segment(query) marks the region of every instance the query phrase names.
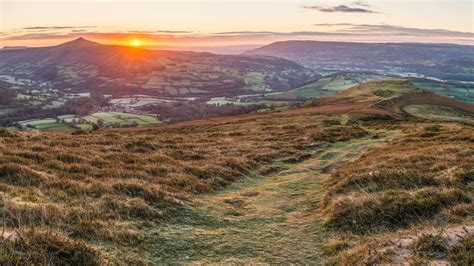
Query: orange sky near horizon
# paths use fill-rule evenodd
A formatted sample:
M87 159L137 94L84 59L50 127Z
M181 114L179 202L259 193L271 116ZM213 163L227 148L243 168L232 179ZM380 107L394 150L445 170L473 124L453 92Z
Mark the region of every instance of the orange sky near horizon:
M327 0L315 1L288 0L258 1L243 0L239 1L229 0L183 0L167 1L159 0L121 1L103 0L99 1L83 0L65 0L58 2L39 0L0 0L0 46L44 46L55 45L81 37L105 44L124 45L131 46L134 39L140 40L140 46L155 49L173 47L223 46L242 45L264 45L275 41L294 40L348 41L365 42L420 42L474 44L472 0L449 1L445 0L373 0L353 1Z

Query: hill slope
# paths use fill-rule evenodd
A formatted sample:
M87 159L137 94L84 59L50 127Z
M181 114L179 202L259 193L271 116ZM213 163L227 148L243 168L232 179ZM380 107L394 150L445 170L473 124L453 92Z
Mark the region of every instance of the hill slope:
M316 41L282 41L265 46L243 53L249 55L261 55L285 58L316 69L322 73L342 71L379 71L383 73L392 75L417 73L429 77L433 77L444 80L465 81L474 81L474 76L472 70L474 66L474 46L468 46L444 44L380 43L321 42Z
M359 106L359 111L376 110L385 111L385 113L394 117L409 116L411 115L423 118L428 118L444 120L453 120L464 121L474 123L474 105L441 96L429 91L420 88L407 80L386 80L384 81L370 81L357 86L352 87L333 96L317 99L307 103L307 105L316 106L353 105Z
M60 90L69 89L73 91L128 94L132 92L141 93L145 92L163 95L200 95L204 94L235 95L247 90L269 91L274 90L288 90L307 80L311 75L305 72L304 68L293 62L283 59L267 57L218 55L207 53L160 51L154 51L131 47L104 45L80 38L57 46L0 51L0 74L17 80L23 78L25 86L45 87Z
M224 117L144 129L125 129L92 131L30 132L14 133L7 130L0 130L0 187L3 243L0 247L0 259L7 264L80 264L97 265L111 263L144 264L187 263L294 263L309 264L324 261L343 264L427 262L438 259L465 265L471 265L473 225L473 170L474 138L471 124L414 119L396 107L412 106L413 95L425 93L405 81L398 80L379 83L366 83L318 103L281 112ZM423 103L435 106L448 103L441 98L427 97ZM422 237L419 232L433 236L444 247L440 252L429 237ZM452 108L465 108L448 102ZM374 114L387 114L381 119Z

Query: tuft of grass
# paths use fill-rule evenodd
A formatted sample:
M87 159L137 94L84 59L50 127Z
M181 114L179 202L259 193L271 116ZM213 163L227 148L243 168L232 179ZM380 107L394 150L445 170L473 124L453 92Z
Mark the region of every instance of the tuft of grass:
M325 255L329 256L333 256L350 247L350 245L347 240L341 239L331 239L325 243L324 244L322 247L322 251L323 251Z
M32 186L39 185L44 179L44 177L38 173L31 170L25 167L11 163L0 165L0 181L9 184L19 186Z
M6 128L0 128L0 137L8 138L17 137L20 135L18 133Z
M103 254L83 241L73 240L63 235L47 231L29 230L15 235L14 239L4 240L0 246L0 258L2 258L2 263L6 265L95 265L107 264Z
M437 234L424 234L420 236L413 246L416 255L423 258L436 259L440 259L445 257L448 250L447 240L442 236L442 232Z
M462 237L459 243L449 248L448 253L448 260L455 265L474 265L474 234L469 234Z
M454 221L473 216L468 207L472 205L472 190L471 184L474 147L473 142L466 141L472 133L468 128L461 126L450 126L434 124L422 124L405 128L406 132L404 137L393 141L387 145L370 151L355 161L346 165L332 174L327 183L327 189L321 203L326 214L328 226L345 231L351 231L357 233L369 234L375 231L385 230L392 231L414 224L421 223L436 216L443 221ZM434 133L436 137L426 138L424 133Z
M392 230L395 228L406 226L416 222L421 222L426 219L430 218L444 209L453 205L470 202L472 200L461 189L446 189L442 190L434 188L425 188L413 192L402 190L389 190L376 195L355 201L348 199L343 199L334 203L328 207L329 216L327 221L327 225L338 229L351 231L359 233L369 233L378 230L387 229ZM370 220L370 223L365 222Z

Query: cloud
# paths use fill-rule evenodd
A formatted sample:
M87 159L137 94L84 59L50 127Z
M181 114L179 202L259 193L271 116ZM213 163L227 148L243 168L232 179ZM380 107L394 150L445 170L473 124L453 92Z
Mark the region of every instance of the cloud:
M365 8L357 7L350 7L346 5L342 5L331 7L326 7L317 5L313 5L311 6L303 6L303 8L312 10L316 10L322 12L332 13L335 12L354 13L377 13L377 12Z
M182 41L211 42L215 41L232 40L244 39L248 38L253 39L261 39L284 38L288 39L297 38L308 38L316 36L337 36L348 35L348 33L341 32L337 33L329 32L309 31L287 32L257 31L247 31L221 32L204 35L190 34L186 35L180 34L156 34L148 33L148 31L120 32L94 32L78 30L72 30L68 33L48 32L42 32L13 35L1 38L0 40L9 41L34 40L42 40L47 39L51 40L73 38L81 37L95 39L113 39L117 40L124 39L128 39L132 37L139 38L143 40L156 41L160 42L173 40ZM158 31L161 32L167 33L171 31Z
M156 30L154 31L128 31L128 33L139 33L154 34L158 33L159 34L188 34L193 33L193 31L175 30Z
M211 35L224 37L226 36L231 37L231 36L235 37L239 36L240 37L252 36L267 37L294 37L315 36L338 35L345 35L348 33L341 33L343 32L336 33L332 32L310 31L287 32L282 32L262 31L233 31L229 32L220 32L214 33Z
M382 24L327 23L313 24L324 29L317 28L313 31L280 32L276 31L239 31L217 32L208 34L194 33L187 31L169 31L165 30L149 31L90 31L83 29L73 29L61 31L53 30L45 31L11 33L0 35L0 41L7 45L21 45L26 44L31 46L31 43L53 44L81 37L104 43L126 44L133 38L137 38L153 46L187 46L192 45L197 46L201 45L210 46L245 44L266 44L277 41L294 40L344 41L369 42L425 42L471 44L474 39L474 33L447 30L443 29L433 29L413 28L401 26Z
M25 30L53 30L70 29L77 29L94 28L98 26L33 26L31 27L25 27L20 29Z
M353 5L365 7L370 7L370 6L369 4L362 1L356 1L352 3Z
M212 33L215 35L239 35L243 34L254 35L260 35L273 34L277 32L265 31L231 31L229 32L222 32Z
M330 27L335 27L339 28L332 32L339 32L356 34L377 35L407 36L431 36L454 37L459 37L474 38L474 33L470 32L466 32L456 31L441 29L430 29L407 27L394 25L380 24L364 24L342 23L322 23L318 24L314 24L315 26Z

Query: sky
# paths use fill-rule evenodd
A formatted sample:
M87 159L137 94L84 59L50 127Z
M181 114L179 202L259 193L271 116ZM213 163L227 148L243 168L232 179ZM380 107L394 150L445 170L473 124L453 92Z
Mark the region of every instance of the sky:
M329 0L311 1L289 0L256 1L246 0L239 1L231 0L180 0L168 1L160 0L116 1L106 0L92 1L63 0L56 2L41 0L0 0L0 46L42 46L55 45L80 37L107 44L130 45L134 44L153 49L185 49L227 46L243 46L262 45L285 40L304 40L374 42L416 42L474 44L474 35L473 0L355 0L351 1Z

